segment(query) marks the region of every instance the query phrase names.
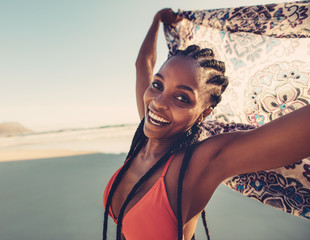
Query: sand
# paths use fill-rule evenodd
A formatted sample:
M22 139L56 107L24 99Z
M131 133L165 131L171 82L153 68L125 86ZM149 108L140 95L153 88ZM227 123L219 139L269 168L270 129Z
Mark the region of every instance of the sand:
M126 155L122 154L106 154L99 153L21 161L12 161L0 162L0 240L18 239L45 240L70 240L101 239L103 211L102 196L105 186L113 173L120 167ZM214 194L206 209L209 229L212 240L249 240L271 239L276 240L308 240L310 233L310 221L296 217L249 199L221 185ZM196 233L196 239L206 239L200 219ZM115 224L109 220L109 228L108 239L115 239Z
M0 150L0 162L10 161L31 160L35 159L52 158L69 156L80 155L96 153L95 151L79 151L58 149L15 149L13 150Z

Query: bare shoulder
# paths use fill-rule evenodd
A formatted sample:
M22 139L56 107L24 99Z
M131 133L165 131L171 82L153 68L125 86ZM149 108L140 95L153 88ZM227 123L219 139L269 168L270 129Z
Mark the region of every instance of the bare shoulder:
M190 163L188 171L192 171L190 172L198 178L194 180L200 182L208 178L210 181L210 177L215 181L219 183L225 179L227 174L225 171L226 167L223 165L223 161L221 161L221 154L225 147L226 146L245 133L245 131L236 132L226 133L210 137L204 140L198 144L193 153Z
M187 168L183 185L184 201L184 206L189 208L185 212L187 217L186 221L188 221L197 214L201 212L204 208L210 199L215 190L218 186L224 179L225 173L225 168L222 162L219 157L221 154L221 150L227 142L231 141L235 138L233 134L221 134L207 139L199 143L196 147L192 155L188 168Z
M225 133L210 137L204 140L197 145L193 154L193 159L194 157L195 161L199 162L200 166L204 166L206 164L208 165L216 160L221 152L222 152L226 145L238 138L238 137L242 135L247 131L237 131L239 132L235 132ZM205 161L208 159L210 161Z

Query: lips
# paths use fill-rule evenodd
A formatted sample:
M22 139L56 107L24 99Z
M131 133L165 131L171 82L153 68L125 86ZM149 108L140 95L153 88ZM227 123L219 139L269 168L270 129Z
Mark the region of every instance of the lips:
M158 126L162 126L170 124L171 122L164 118L156 114L156 113L149 109L148 114L149 119L152 124Z

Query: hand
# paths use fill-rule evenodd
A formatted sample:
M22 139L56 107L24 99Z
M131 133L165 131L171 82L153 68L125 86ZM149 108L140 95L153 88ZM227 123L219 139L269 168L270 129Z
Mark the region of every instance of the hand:
M160 18L161 22L166 25L170 25L174 27L175 27L177 23L181 21L183 18L178 15L171 10L173 9L168 8L167 9L163 9L159 11L156 15Z

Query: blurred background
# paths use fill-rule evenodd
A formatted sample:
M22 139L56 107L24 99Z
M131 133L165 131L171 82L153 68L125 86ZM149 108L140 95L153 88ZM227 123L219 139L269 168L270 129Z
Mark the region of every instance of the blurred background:
M139 121L136 108L135 91L135 62L139 49L156 12L163 8L170 7L174 10L182 9L187 10L224 8L281 2L277 0L238 0L234 1L220 0L215 1L189 0L163 0L149 1L145 0L117 1L95 0L0 0L0 158L0 240L70 240L101 239L103 213L102 196L105 186L113 173L122 165L130 144L132 136ZM216 191L207 208L207 217L211 239L219 240L250 239L308 240L310 235L310 225L308 221L285 213L247 198L221 185ZM158 43L157 70L167 57L167 47L161 26ZM115 239L115 224L110 220L109 227L109 239ZM202 225L200 220L197 232L197 239L206 239Z
M136 123L139 121L135 101L135 61L140 47L155 14L160 9L169 7L176 11L180 9L188 10L224 8L249 5L264 4L283 1L275 0L238 0L234 1L220 0L215 1L195 0L158 0L154 1L144 0L118 1L94 0L88 1L84 0L0 0L0 26L1 36L0 59L0 122L16 122L34 131L43 131L67 128L86 127L93 127L110 124ZM157 70L167 57L167 47L161 27L159 36Z

